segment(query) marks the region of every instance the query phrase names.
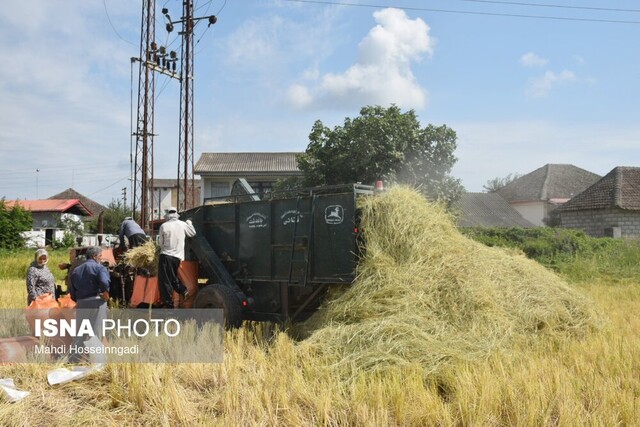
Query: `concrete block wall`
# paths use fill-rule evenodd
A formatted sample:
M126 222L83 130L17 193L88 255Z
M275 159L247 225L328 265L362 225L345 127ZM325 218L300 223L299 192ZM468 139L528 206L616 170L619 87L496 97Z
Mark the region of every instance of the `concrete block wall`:
M605 230L619 227L622 238L636 238L640 237L640 212L636 211L630 211L619 209L606 209L602 210L559 212L560 222L560 226L566 228L580 229L589 235L596 237L608 237Z

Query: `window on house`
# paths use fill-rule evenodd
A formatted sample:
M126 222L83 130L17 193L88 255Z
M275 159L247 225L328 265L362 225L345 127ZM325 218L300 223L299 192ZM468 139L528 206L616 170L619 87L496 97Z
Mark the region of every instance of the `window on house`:
M258 195L262 196L269 193L273 191L273 188L275 184L274 182L249 182L249 184L254 190Z
M228 196L230 193L229 184L225 183L211 183L210 192L210 196L208 197L221 197Z

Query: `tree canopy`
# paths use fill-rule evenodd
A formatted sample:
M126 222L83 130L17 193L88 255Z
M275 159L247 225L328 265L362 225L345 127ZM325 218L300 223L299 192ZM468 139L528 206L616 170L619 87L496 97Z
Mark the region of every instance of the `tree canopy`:
M456 147L456 133L445 125L439 126L429 125L422 128L413 110L403 113L398 106L393 105L388 108L377 106L363 107L356 118L345 118L343 125L329 129L320 120L316 121L309 136L310 142L305 152L298 157L298 165L304 175L304 186L328 185L358 182L371 185L377 180L407 184L418 188L430 199L450 202L458 198L463 189L459 180L450 176L450 172L457 159L454 155Z
M120 226L125 217L131 216L130 210L125 206L121 200L112 199L112 200L106 207L108 208L104 212L102 220L103 222L103 232L117 235L119 232ZM90 232L97 234L99 225L97 218L88 224Z
M522 176L517 173L511 173L504 177L497 177L487 181L487 182L483 187L488 193L495 192L504 187L520 177Z
M32 229L32 217L30 212L24 209L17 204L10 208L7 207L4 199L0 199L0 248L11 249L24 247L25 241L21 233Z

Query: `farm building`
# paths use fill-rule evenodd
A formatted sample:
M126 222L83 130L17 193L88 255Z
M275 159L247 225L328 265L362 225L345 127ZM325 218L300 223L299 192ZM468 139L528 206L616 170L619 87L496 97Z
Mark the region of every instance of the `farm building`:
M234 182L239 178L245 178L251 187L257 192L261 194L270 192L277 181L294 176L301 176L302 172L298 169L296 155L301 153L289 152L247 152L243 153L203 153L194 168L194 173L200 175L202 181L201 202L205 203L207 199L226 196L230 194Z
M463 193L455 206L458 212L457 226L462 227L516 227L531 228L536 226L526 219L503 198L496 193Z
M496 192L502 197L526 219L537 226L545 226L550 213L555 209L586 189L600 179L599 175L569 164L547 164L530 173L518 178Z
M93 218L97 218L104 212L108 209L104 206L89 198L78 192L72 188L69 188L48 198L50 200L55 199L59 200L62 199L67 200L76 199L80 201L91 213Z
M636 238L640 237L640 167L616 167L600 180L556 210L553 216L554 220L559 226L584 230L588 234L595 237L615 237Z
M164 218L165 212L169 207L178 205L177 197L178 181L177 179L153 179L151 184L152 188L154 205L152 219L157 220ZM194 182L194 190L196 203L200 203L201 199L200 191L201 185L201 180L197 179Z
M32 231L26 233L27 243L30 246L39 246L51 245L54 239L62 239L64 231L60 223L66 219L80 222L82 217L92 216L92 212L78 199L47 199L45 200L19 200L5 201L6 208L11 208L17 205L26 210L31 212L33 223Z

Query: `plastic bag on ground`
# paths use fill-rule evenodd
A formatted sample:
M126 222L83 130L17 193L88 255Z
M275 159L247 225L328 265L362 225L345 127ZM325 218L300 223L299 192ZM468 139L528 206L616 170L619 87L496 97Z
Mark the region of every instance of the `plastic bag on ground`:
M14 383L13 379L9 378L0 379L0 387L4 399L9 402L15 402L19 401L28 396L31 392L25 391L17 390Z
M98 372L104 369L105 363L96 363L89 366L77 366L70 369L66 368L60 368L47 372L47 380L50 385L64 384L65 383L83 378L95 372Z

